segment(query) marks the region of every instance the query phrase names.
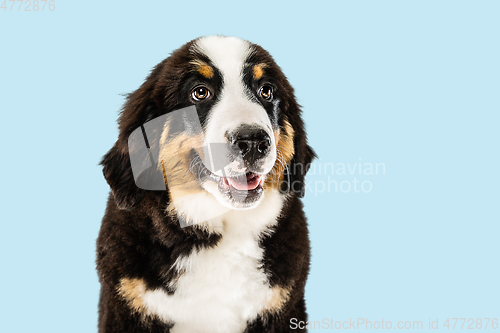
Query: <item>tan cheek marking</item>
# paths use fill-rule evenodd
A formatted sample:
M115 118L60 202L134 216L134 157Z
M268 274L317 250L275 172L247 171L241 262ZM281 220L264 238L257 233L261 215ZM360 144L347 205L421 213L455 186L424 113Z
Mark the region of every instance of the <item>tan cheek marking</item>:
M285 162L289 163L291 160L295 152L294 147L294 130L291 124L290 124L286 118L284 121L284 131L285 133L280 135L279 140L277 146L282 154Z
M203 138L202 134L194 136L181 133L174 135L169 134L170 125L168 121L164 128L161 138L160 154L159 159L160 162L158 167L162 170L164 180L169 192L170 200L172 202L184 196L201 192L203 189L195 175L190 171L192 162L191 155L193 148L202 159L204 155L202 147L203 145Z
M253 69L253 76L255 80L258 80L262 77L263 73L263 65L255 65Z
M278 313L283 307L289 299L290 295L290 288L285 288L278 286L272 287L271 295L268 300L262 312Z
M201 135L192 137L182 134L162 144L162 147L160 155L161 167L163 174L164 180L169 191L171 201L174 201L183 196L198 193L203 190L196 177L191 171L191 150L195 149L200 156L203 157L201 146L202 146Z
M283 128L275 132L275 139L277 150L277 160L265 182L264 188L279 188L279 184L283 181L283 173L285 168L291 161L293 157L295 152L294 147L294 132L293 128L285 117Z
M135 311L141 314L146 314L146 308L143 301L142 297L146 291L146 285L142 279L136 279L122 278L119 285L118 290L119 295L123 297L128 303L131 308Z

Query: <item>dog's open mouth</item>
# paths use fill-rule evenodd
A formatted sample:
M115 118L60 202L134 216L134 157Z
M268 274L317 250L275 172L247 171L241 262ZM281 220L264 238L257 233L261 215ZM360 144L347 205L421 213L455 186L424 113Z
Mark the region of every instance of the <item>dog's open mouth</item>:
M219 176L211 172L202 162L196 164L198 179L201 181L208 179L218 184L218 190L231 201L235 203L239 203L248 206L259 199L263 192L263 186L265 178L265 175L253 172L247 172L244 174L228 177Z
M240 176L234 177L221 177L214 174L207 170L207 171L211 173L210 178L218 184L219 191L232 201L236 203L246 204L250 204L259 199L263 191L264 176L256 173L250 172Z
M237 177L221 177L220 176L221 180L219 184L225 190L229 190L234 189L232 190L247 191L252 191L262 187L264 176L251 172L242 175Z

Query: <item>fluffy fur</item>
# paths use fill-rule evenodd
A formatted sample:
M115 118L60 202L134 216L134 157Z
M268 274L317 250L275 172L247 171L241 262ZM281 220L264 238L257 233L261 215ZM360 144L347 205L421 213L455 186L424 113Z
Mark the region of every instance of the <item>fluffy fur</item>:
M99 309L99 333L135 332L210 333L290 332L290 318L307 321L304 297L304 289L309 269L310 249L307 226L300 198L305 194L304 178L315 152L308 146L300 109L289 82L269 54L257 45L232 37L210 36L188 42L155 67L141 87L128 96L119 119L119 138L102 160L103 172L111 190L97 243L97 268L101 285ZM259 165L264 180L261 197L243 208L234 205L220 193L216 182L201 180L189 190L145 191L135 185L131 167L127 142L129 136L135 129L155 117L195 104L203 129L203 137L184 142L224 142L229 132L243 124L259 125L270 137L270 149ZM211 96L202 101L192 100L192 90L201 84L209 88ZM273 97L268 100L260 92L264 84L272 87ZM168 162L170 151L165 148L161 153L163 166ZM187 163L174 163L188 176ZM188 227L181 228L178 216L187 220Z

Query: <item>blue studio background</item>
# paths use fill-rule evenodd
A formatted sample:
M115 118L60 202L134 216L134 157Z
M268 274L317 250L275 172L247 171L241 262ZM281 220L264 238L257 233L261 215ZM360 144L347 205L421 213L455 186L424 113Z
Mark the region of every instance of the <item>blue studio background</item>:
M55 1L55 10L24 11L26 4L15 3L13 11L0 9L0 93L2 158L1 225L0 241L1 271L0 332L96 332L99 285L94 264L96 240L109 189L97 163L117 138L116 119L125 94L137 89L154 65L184 43L201 35L219 34L237 36L264 46L275 58L293 85L304 112L310 142L320 157L311 170L305 201L312 243L312 265L306 291L309 320L347 321L362 318L372 322L391 321L393 329L400 322L422 321L426 332L430 321L437 321L441 332L447 318L473 318L475 330L494 332L500 329L478 328L476 318L500 318L499 222L500 64L500 4L496 1L406 1L211 2ZM356 331L371 331L362 325Z

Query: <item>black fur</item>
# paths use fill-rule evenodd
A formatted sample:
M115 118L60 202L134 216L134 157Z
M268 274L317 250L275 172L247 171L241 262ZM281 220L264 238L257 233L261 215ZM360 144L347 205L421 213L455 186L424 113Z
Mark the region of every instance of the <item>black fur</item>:
M190 51L193 40L183 46L155 67L140 88L128 96L119 119L119 137L115 144L102 160L103 172L111 190L97 243L97 268L101 285L99 308L99 333L150 332L168 332L172 325L153 318L145 319L131 310L126 302L118 294L117 289L121 278L143 278L148 288L162 288L171 295L176 290L167 288L168 282L175 278L174 273L166 274L179 255L187 254L194 248L210 248L216 246L221 237L193 227L181 228L175 217L168 216L164 213L169 201L168 191L147 191L137 188L134 182L128 152L127 140L132 131L147 121L165 113L194 104L189 98L190 89L199 82L207 84L217 92L224 84L221 74L216 71L214 77L209 80L190 72L187 65L192 59L201 59L209 64L209 59ZM259 46L253 45L254 51L247 64L266 63L265 75L262 79L273 85L279 102L277 111L272 104L259 100L267 110L273 124L280 127L285 114L294 130L295 154L288 169L288 180L281 187L282 191L293 190L283 208L274 233L261 239L260 245L264 250L263 268L268 275L270 286L294 286L290 298L278 314L266 314L249 323L245 332L290 332L290 319L307 320L304 297L304 289L309 269L310 249L307 226L300 199L304 194L304 177L311 162L315 155L312 149L308 146L300 109L291 86L270 55ZM203 126L210 109L217 99L197 104L197 110ZM253 91L261 82L253 83L245 72L245 82Z

